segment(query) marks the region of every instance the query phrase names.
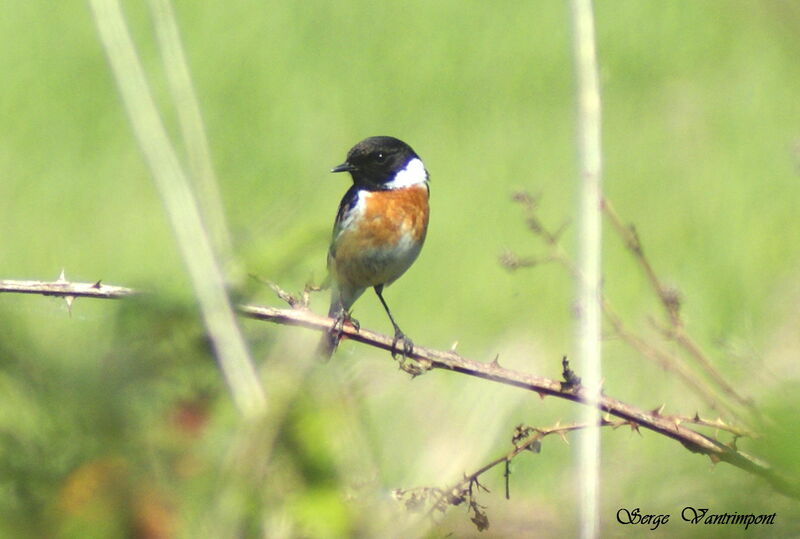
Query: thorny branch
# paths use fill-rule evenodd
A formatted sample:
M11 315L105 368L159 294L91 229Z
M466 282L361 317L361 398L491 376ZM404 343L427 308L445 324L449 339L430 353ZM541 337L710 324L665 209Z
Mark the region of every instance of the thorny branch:
M404 502L407 509L412 511L419 510L425 503L432 503L425 516L430 516L435 512L445 513L450 506L459 506L466 501L468 505L468 511L474 515L470 518L480 532L489 527L489 520L482 505L478 504L476 490L489 490L479 482L480 476L501 464L505 465L506 498L509 499L510 462L523 452L539 453L541 449L541 440L550 435L557 435L567 444L566 434L573 431L590 427L584 424L556 425L552 427L542 428L519 425L515 428L511 441L514 448L469 474L465 474L463 478L447 488L425 487L406 489L395 489L393 493L397 499ZM630 423L621 420L613 421L601 418L599 427L608 426L616 428ZM635 430L637 425L631 424Z
M0 280L0 293L7 292L35 294L64 297L91 297L105 299L120 299L136 294L134 290L129 288L103 284L100 280L93 283L67 282L62 273L58 280L49 282L43 281L21 280Z
M752 411L752 403L737 393L712 366L707 357L686 331L680 316L680 299L677 291L664 286L658 278L652 266L644 255L641 241L633 228L624 226L608 200L604 199L603 209L606 216L612 223L642 268L668 316L670 327L664 333L682 346L695 360L723 393L738 403L745 405ZM682 381L712 409L722 409L741 420L741 415L718 394L718 390L701 379L675 354L662 350L629 328L614 308L605 293L601 292L601 305L605 319L618 337L666 371L674 372ZM554 233L542 222L538 214L538 197L525 192L516 192L512 199L521 204L525 212L527 227L547 245L550 252L547 256L539 258L530 257L522 258L511 252L502 253L500 263L510 271L547 262L555 262L561 265L575 278L578 271L573 261L561 246L560 240L565 228L563 224Z
M603 394L598 403L598 409L638 429L643 428L680 442L684 447L693 452L706 455L714 462L724 462L765 479L777 491L787 496L800 499L800 486L792 484L778 474L766 463L739 450L734 443L725 443L684 426L689 423L729 431L736 437L749 433L745 430L728 425L721 420L711 421L675 415L663 415L663 407L648 412ZM549 395L583 404L587 402L584 389L573 374L559 381L501 367L497 359L489 363L470 360L454 352L415 346L412 352L398 363L401 369L415 376L434 369L453 371L534 392L542 398ZM334 319L315 314L306 308L308 288L301 301L275 286L274 290L293 307L286 309L241 304L237 310L245 317L286 325L299 326L318 331L330 331L335 323ZM95 285L61 282L39 283L27 289L23 281L0 281L0 292L19 292L72 297ZM345 325L342 329L343 337L386 351L392 351L392 338L366 329ZM90 297L105 298L121 298L136 293L133 289L106 286L107 295L85 294Z
M629 423L676 440L690 451L707 455L714 462L726 462L738 468L762 477L769 482L776 491L788 496L800 499L800 487L792 484L779 475L766 463L737 449L734 444L727 444L686 427L685 424L709 425L720 430L728 430L737 436L748 431L734 427L721 428L725 424L720 418L715 422L675 415L663 415L662 407L649 411L642 410L606 395L602 395L598 404L600 410ZM502 367L497 360L487 363L467 359L452 351L442 351L415 345L411 354L400 362L400 368L415 376L422 374L433 369L449 370L519 388L536 393L543 398L548 395L584 404L587 400L582 386L537 376ZM248 317L282 324L300 326L319 331L329 331L336 322L332 319L318 315L302 307L287 309L278 309L270 307L240 306L240 312ZM344 337L383 350L392 351L392 338L366 329L346 326L342 329Z
M427 503L431 504L425 516L432 516L435 512L444 513L451 506L458 506L467 501L468 510L472 515L471 520L481 532L489 527L489 520L483 506L477 502L476 490L489 491L479 480L483 474L500 465L504 464L505 494L506 499L510 499L510 462L526 451L534 453L541 452L541 440L550 435L558 435L564 443L569 444L566 435L574 431L589 428L590 424L577 424L561 425L557 422L555 426L544 428L519 425L515 428L511 441L513 448L506 453L494 459L446 488L428 487L421 487L405 489L400 488L393 491L394 496L405 504L406 508L411 511L418 511ZM746 431L729 426L720 420L712 421L701 419L698 414L694 418L680 417L681 422L718 428L733 433L736 437L749 435ZM622 420L613 420L608 416L600 419L597 427L610 427L615 430L620 427L626 426L640 434L638 423ZM574 375L565 359L563 375L567 384L574 383Z
M625 226L613 206L610 200L603 198L603 212L624 242L645 275L648 281L658 297L668 319L669 326L659 328L663 335L679 344L712 380L728 395L742 405L753 409L753 403L751 399L740 395L732 385L727 382L720 372L716 369L697 343L687 332L680 313L681 300L678 291L673 288L665 286L658 277L651 263L644 254L643 247L636 228L632 225Z

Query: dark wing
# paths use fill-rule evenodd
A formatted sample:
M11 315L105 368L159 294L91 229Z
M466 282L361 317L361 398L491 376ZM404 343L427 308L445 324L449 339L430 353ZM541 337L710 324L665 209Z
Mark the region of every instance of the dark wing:
M340 202L337 214L332 233L332 237L329 251L328 262L328 267L330 267L330 259L335 255L336 241L343 228L346 226L351 217L351 213L357 204L359 199L359 189L356 185L352 185L348 190L343 197Z

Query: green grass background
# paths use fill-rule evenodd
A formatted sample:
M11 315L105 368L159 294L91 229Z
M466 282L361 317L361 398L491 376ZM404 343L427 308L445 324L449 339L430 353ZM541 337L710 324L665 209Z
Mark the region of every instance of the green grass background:
M327 173L361 137L395 135L415 147L431 171L432 215L427 243L417 264L385 294L401 326L418 344L447 349L454 341L465 355L557 379L562 354L572 355L572 282L555 264L510 274L498 264L498 254L543 255L546 249L526 228L522 210L509 199L519 189L541 194L541 215L554 228L575 221L575 102L568 5L563 2L311 2L174 3L242 268L296 291L323 278L330 227L347 179ZM0 279L54 279L64 267L68 278L150 289L157 298L121 302L78 300L69 314L63 300L0 295L0 536L110 536L143 534L149 524L180 536L197 536L214 518L225 476L220 471L236 431L235 414L207 348L173 236L128 124L86 3L33 1L8 3L0 30ZM651 261L664 281L680 290L687 327L741 392L753 396L767 415L764 440L739 442L795 475L800 297L800 4L779 1L669 2L621 0L596 5L603 104L605 190L626 222L635 223ZM508 449L515 424L546 426L576 419L577 407L457 375L434 372L411 381L384 355L347 342L331 363L297 371L288 366L311 353L315 334L248 321L243 324L272 402L275 441L266 463L255 454L243 459L244 467L267 467L264 483L231 486L230 505L247 516L241 533L317 537L378 534L408 525L408 534L476 534L463 507L452 508L433 530L412 521L388 493L396 487L444 486ZM695 455L663 437L620 430L604 432L602 524L606 536L632 536L644 531L615 523L620 506L673 515L667 531L676 536L744 534L736 527L697 529L680 521L680 508L693 504L721 512L779 513L775 526L747 532L765 536L798 534L798 507L751 476ZM543 452L514 461L510 500L505 500L500 469L484 479L491 528L483 536L552 536L576 532L577 505L573 447L545 439ZM605 392L648 410L666 403L666 412L716 416L676 380L613 338L606 343ZM661 313L646 282L611 229L605 229L604 289L631 326L657 342L648 318ZM126 13L166 121L174 134L176 125L146 3L125 2ZM364 327L390 330L377 299L366 294L354 311ZM268 289L241 282L253 302L277 304ZM180 413L205 421L199 433L188 432ZM328 295L318 295L311 307L324 312ZM574 225L563 240L572 249Z

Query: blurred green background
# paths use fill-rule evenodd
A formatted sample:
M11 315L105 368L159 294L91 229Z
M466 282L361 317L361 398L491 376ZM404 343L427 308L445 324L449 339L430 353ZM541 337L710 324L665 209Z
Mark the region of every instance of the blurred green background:
M390 498L394 487L445 486L508 450L514 425L544 426L577 419L577 406L450 373L433 372L412 381L384 354L347 342L329 364L308 363L317 336L307 331L248 321L242 322L270 398L270 416L257 436L242 431L207 344L173 235L131 131L86 3L33 1L5 3L0 31L0 279L55 279L63 267L68 278L150 289L150 297L121 301L78 300L69 312L62 299L0 295L0 536L34 537L304 536L477 535L462 505L437 518L435 526ZM538 257L548 252L525 226L523 210L510 199L516 189L541 194L540 214L551 227L575 223L575 103L568 4L558 1L530 2L250 2L201 3L181 0L175 6L241 268L295 291L323 279L330 228L347 179L327 173L356 141L380 133L407 140L423 158L432 176L432 217L427 243L415 267L385 294L400 324L416 343L441 349L457 343L463 355L553 378L560 377L560 357L573 354L572 280L555 264L509 274L497 261L503 251ZM753 397L764 414L759 441L739 440L739 446L769 458L780 472L797 477L798 348L800 344L800 3L779 1L671 2L620 0L596 5L603 102L605 189L625 221L635 223L651 261L666 284L680 289L687 327L740 392ZM741 471L690 453L664 437L621 429L603 432L602 527L606 537L642 534L614 520L620 507L671 514L670 536L739 536L741 527L691 527L678 519L686 504L729 513L778 513L775 526L748 530L755 537L800 534L797 505ZM492 492L480 495L492 525L482 536L560 536L576 532L577 484L573 446L546 438L541 454L522 456L512 464L511 499L505 500L502 470L490 471L482 481ZM680 382L612 337L605 348L605 392L642 408L717 417ZM660 315L658 303L617 236L605 229L604 290L631 327L667 349L648 319ZM146 2L123 2L143 61L169 127L178 133ZM392 328L372 294L358 301L354 314L365 327L387 332ZM245 279L238 288L252 302L279 305L269 289ZM317 313L327 309L327 293L311 298ZM572 249L573 225L563 240Z

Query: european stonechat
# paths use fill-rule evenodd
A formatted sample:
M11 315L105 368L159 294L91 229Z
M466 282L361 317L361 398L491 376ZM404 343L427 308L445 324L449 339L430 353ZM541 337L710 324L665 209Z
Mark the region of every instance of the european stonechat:
M382 290L406 272L419 255L425 239L429 220L429 198L428 173L422 161L412 148L401 140L386 136L375 136L361 141L350 150L345 162L330 171L335 173L350 172L353 183L340 202L327 259L332 288L331 302L328 316L337 320L331 331L324 335L319 347L319 356L328 359L338 345L345 321L357 324L350 316L350 308L368 287L374 289L394 328L392 354L396 355L400 341L403 354L408 356L413 350L413 342L399 329L383 297Z

